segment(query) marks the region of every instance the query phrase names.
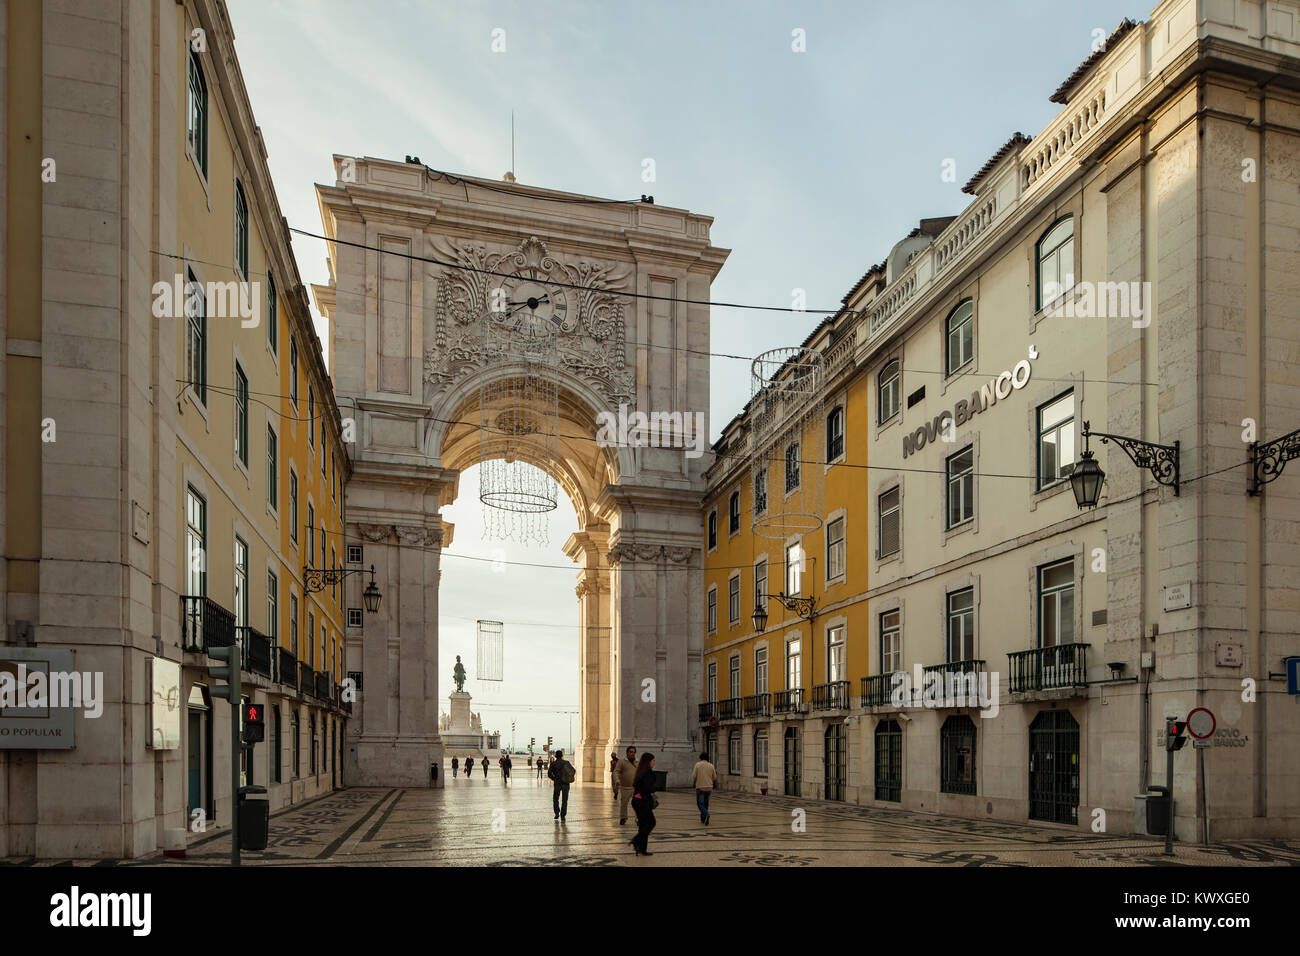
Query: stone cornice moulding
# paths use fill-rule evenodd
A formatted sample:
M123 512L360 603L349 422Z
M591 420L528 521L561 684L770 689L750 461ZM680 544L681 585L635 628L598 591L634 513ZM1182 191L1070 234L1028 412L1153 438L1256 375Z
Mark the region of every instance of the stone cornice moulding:
M442 539L442 534L440 529L417 526L405 526L399 525L394 528L397 537L400 544L406 547L441 547Z
M390 524L386 525L378 524L363 524L359 523L355 526L360 537L367 542L376 543L388 540L394 534L394 526Z

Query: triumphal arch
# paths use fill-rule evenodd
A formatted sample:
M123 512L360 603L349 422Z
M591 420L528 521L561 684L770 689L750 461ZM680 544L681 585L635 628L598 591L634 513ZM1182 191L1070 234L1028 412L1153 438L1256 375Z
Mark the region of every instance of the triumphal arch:
M657 753L657 767L679 781L695 759L704 623L701 503L707 454L711 283L729 253L709 244L710 217L648 202L613 202L509 182L448 175L414 163L335 155L336 183L317 188L329 256L330 282L312 290L329 326L329 364L342 414L354 429L345 502L347 544L361 546L360 564L374 567L384 597L378 614L365 614L347 638L347 670L360 675L360 693L349 725L344 780L349 785L424 786L443 754L439 737L438 604L440 553L452 534L438 511L457 497L460 471L485 459L518 459L541 467L574 504L579 528L562 546L576 568L576 623L580 630L580 740L576 756L581 781L602 780L608 753L630 745ZM680 432L619 427L639 416L680 424ZM348 606L357 607L368 574L347 577ZM521 382L544 401L509 400ZM558 429L538 421L551 406ZM496 452L485 434L505 443Z

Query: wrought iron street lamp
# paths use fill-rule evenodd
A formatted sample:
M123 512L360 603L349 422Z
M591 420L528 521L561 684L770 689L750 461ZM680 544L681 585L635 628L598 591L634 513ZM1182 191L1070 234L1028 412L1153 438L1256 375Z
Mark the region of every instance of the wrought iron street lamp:
M1249 454L1250 472L1248 476L1248 495L1253 496L1260 494L1263 485L1277 478L1281 473L1287 461L1300 457L1300 429L1265 444L1251 442Z
M1149 471L1157 483L1173 487L1175 497L1179 494L1180 470L1180 442L1176 441L1171 445L1163 445L1118 435L1091 431L1089 422L1084 421L1082 434L1086 445L1081 458L1069 477L1078 508L1091 508L1096 506L1105 474L1089 449L1089 438L1096 435L1104 445L1112 440L1121 448L1136 466Z
M761 594L757 595L756 605L752 618L755 632L760 633L765 630L769 616L764 601L773 599L777 601L787 610L796 614L802 619L807 619L810 623L816 618L815 600L814 596L803 597L786 595L782 592L775 595Z
M365 573L364 569L318 568L304 567L303 572L304 590L308 592L322 591L329 586L340 584L347 575L355 573ZM383 596L375 583L375 569L373 563L369 570L371 578L362 595L366 613L377 613Z

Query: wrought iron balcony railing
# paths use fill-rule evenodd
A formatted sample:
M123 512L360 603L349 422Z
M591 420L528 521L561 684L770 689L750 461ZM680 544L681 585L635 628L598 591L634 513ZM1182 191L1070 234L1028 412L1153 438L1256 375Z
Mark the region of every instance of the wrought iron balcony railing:
M849 692L850 682L846 680L823 683L813 686L811 694L811 709L815 711L841 709L846 709L850 707Z
M803 712L803 692L802 687L783 691L775 692L772 697L772 713L777 714Z
M330 701L332 698L331 692L332 682L330 672L322 671L315 672L315 696L318 700L325 701Z
M296 657L292 652L281 647L276 649L276 679L279 683L291 686L296 686L298 672Z
M1086 650L1091 645L1084 643L1068 643L1015 652L1008 652L1010 672L1010 688L1011 693L1057 688L1086 687L1087 679Z
M305 695L310 694L314 695L315 672L306 662L298 661L298 681L297 686L300 694Z
M205 652L212 647L226 647L236 644L235 618L233 613L205 596L188 595L180 597L182 620L182 646L185 651Z
M944 702L953 701L957 702L947 706L964 706L968 700L973 705L980 700L979 674L985 669L985 661L981 659L967 659L923 667L922 687L912 689L913 695L924 695L928 677L931 673L938 674L938 679L930 693L939 696Z
M861 679L861 701L863 707L887 705L892 702L893 680L893 673L867 676Z
M707 723L713 718L717 716L717 701L710 701L699 704L699 723Z
M270 677L272 673L272 649L270 639L252 627L246 626L240 628L241 662L243 670Z
M747 718L770 715L770 693L765 693L746 696L742 700L742 708L743 716Z
M718 715L721 720L736 720L742 717L741 708L742 699L738 697L733 697L718 702Z

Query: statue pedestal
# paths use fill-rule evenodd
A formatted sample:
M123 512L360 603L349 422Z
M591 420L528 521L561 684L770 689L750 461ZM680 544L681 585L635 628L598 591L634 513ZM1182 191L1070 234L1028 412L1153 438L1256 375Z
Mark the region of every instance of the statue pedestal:
M443 744L447 752L454 755L457 750L479 753L483 743L481 730L476 730L473 726L470 708L471 696L468 692L458 691L449 695L449 709L447 729L441 733Z

